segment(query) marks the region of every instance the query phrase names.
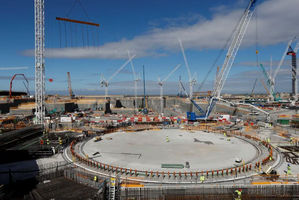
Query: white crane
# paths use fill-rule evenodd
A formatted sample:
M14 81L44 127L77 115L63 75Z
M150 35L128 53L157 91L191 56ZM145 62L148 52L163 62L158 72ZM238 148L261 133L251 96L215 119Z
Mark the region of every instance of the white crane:
M188 73L189 83L189 98L192 99L193 97L193 87L196 83L196 78L194 76L192 77L190 69L185 53L183 45L181 40L179 39L178 39L180 46L181 51L183 56L186 68Z
M100 83L101 87L105 87L105 98L109 97L108 96L108 89L110 81L126 66L136 55L134 55L130 58L113 74L112 75L108 80L105 79L103 75L101 75L101 79Z
M45 30L44 21L45 15L44 0L34 0L34 8L35 36L35 94L36 112L35 110L36 119L35 123L44 125L45 121L45 61L44 57L45 51L45 33L44 35Z
M217 100L219 100L222 89L225 83L230 70L232 66L242 41L254 11L256 2L258 0L250 0L249 4L242 16L233 34L232 40L225 58L224 62L220 71L217 77L216 83L213 90L212 96L210 99L208 107L206 111L205 118L206 119L212 111Z
M134 66L132 60L130 60L130 62L133 74L134 88L135 105L135 109L136 113L138 111L138 107L137 98L138 81L140 81L140 79L137 75L135 71ZM128 50L128 57L131 58L130 53Z
M164 82L168 80L168 79L181 65L182 64L177 64L179 65L176 65L174 69L162 80L161 81L159 76L158 81L158 83L160 87L160 100L161 106L160 110L161 108L160 112L161 110L160 114L162 114L164 112L163 99L163 86Z

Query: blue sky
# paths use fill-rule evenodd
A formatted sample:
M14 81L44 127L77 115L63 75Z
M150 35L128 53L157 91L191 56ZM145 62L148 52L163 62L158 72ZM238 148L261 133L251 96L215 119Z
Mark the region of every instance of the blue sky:
M145 65L148 91L152 94L158 94L159 88L156 82L158 77L164 78L178 63L182 64L181 68L170 77L165 85L165 93L177 93L178 79L180 75L185 82L189 79L179 47L178 38L183 42L192 74L197 73L198 82L202 81L248 3L248 0L219 0L215 1L205 0L153 0L149 1L141 0L129 0L125 1L117 0L104 1L90 0L80 0L84 8L88 13L87 17L78 0L73 7L75 0L45 0L46 46L47 50L46 67L46 79L55 79L52 83L47 82L46 86L47 94L64 93L67 89L66 72L71 72L73 90L78 94L102 94L105 90L99 86L101 72L107 79L127 60L127 50L137 55L133 62L137 72L141 73L143 64ZM263 77L256 66L255 43L258 35L259 58L269 70L268 64L271 55L275 67L280 59L287 43L290 38L299 33L298 19L299 15L297 11L299 0L260 0L257 5L257 17L253 17L224 89L224 92L250 92L255 79ZM33 0L15 0L11 1L3 1L0 10L1 38L0 61L0 90L8 90L10 78L14 73L24 73L30 80L30 88L34 91L34 58L32 54L34 47L34 15ZM70 38L68 34L67 39L59 37L60 32L64 32L63 26L67 26L67 31L71 31L69 24L60 23L61 28L59 32L59 24L54 18L58 16L81 20L89 20L100 24L99 33L99 46L87 48L64 46L66 40L70 45ZM111 81L110 93L133 94L133 74L128 64L123 71ZM289 91L291 87L290 79L291 75L288 64L289 57L286 57L286 61L277 78L277 91ZM212 84L215 74L215 68L208 79L205 90L212 89ZM24 90L22 80L16 79L14 89L20 91ZM82 37L73 38L72 43L82 43ZM221 66L225 56L221 56L216 66ZM262 85L258 83L257 92L264 92ZM94 29L90 29L89 33L94 34ZM60 49L60 39L63 45ZM258 27L256 32L256 22Z

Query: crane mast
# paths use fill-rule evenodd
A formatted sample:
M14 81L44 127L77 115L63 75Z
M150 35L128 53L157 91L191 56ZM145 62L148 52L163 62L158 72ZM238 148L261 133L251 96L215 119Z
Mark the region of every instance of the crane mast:
M206 119L212 111L215 104L216 100L220 98L220 95L228 75L231 68L235 59L237 53L247 29L248 25L250 21L255 7L256 1L257 0L250 0L249 4L239 22L234 32L231 44L230 45L223 64L221 69L217 77L216 83L211 97L209 103L206 113L205 118Z
M45 43L44 38L45 40L44 33L44 0L34 0L34 4L35 34L35 96L36 112L35 110L36 119L35 123L38 124L44 124L45 112L45 70L44 63Z
M70 72L67 72L68 84L68 89L70 98L73 99L74 98L74 94L72 90L71 81L71 79Z

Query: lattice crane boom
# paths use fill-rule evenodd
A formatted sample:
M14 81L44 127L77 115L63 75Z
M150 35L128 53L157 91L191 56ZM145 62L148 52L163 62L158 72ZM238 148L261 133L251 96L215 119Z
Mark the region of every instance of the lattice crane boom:
M36 119L35 123L38 124L44 124L45 112L45 64L44 57L45 49L44 51L45 46L44 27L44 0L34 0L34 4L35 28L35 94L36 112L35 110Z
M249 4L239 22L234 32L232 40L225 58L222 68L217 77L216 83L207 109L205 118L207 118L211 112L215 104L215 101L220 98L220 95L227 78L230 70L232 66L242 41L245 34L253 13L255 7L256 1L257 0L250 0Z
M189 95L192 100L193 97L193 84L194 86L196 82L194 78L192 77L188 61L186 57L184 48L181 40L179 39L178 39L180 46L181 51L183 56L185 65L188 73L189 83L189 93L190 93Z

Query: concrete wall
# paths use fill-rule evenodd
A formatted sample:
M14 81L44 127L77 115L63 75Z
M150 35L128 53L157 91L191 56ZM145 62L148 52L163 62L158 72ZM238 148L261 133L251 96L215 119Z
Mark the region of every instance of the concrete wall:
M12 102L8 103L0 103L0 113L3 114L8 113L10 112L10 108L13 107L17 107L19 104L29 102L34 102L34 99L12 99Z

